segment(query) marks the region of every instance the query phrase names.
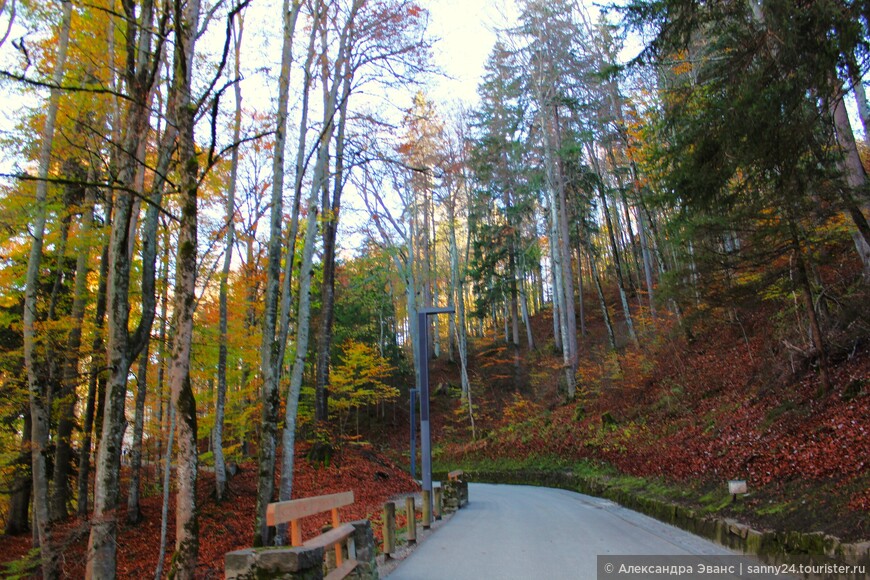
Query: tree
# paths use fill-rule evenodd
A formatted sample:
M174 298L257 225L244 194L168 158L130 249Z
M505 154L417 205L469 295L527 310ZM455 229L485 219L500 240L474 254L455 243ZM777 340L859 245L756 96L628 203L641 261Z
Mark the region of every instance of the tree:
M119 503L120 467L122 440L125 426L124 407L128 374L132 363L141 351L151 327L154 313L153 270L154 262L147 253L143 259L144 269L142 279L142 316L134 330L130 332L131 241L135 238L134 201L145 194L135 189L139 162L136 153L146 135L150 113L149 96L156 80L168 17L164 14L155 28L155 11L152 3L148 1L137 11L132 3L124 3L127 60L123 75L129 101L124 120L116 119L125 131L118 155L119 161L108 255L107 304L107 354L109 371L103 408L102 432L97 459L94 498L94 512L88 546L88 562L86 574L89 578L111 577L115 574L117 521L116 509ZM157 224L156 213L162 198L162 183L155 185L155 194L152 198L153 219L146 219L150 229L143 234L143 245L147 252L156 252L155 236Z
M350 340L342 345L343 357L332 373L331 390L331 409L337 417L341 432L345 431L351 412L355 412L357 421L357 433L359 429L359 412L360 408L398 399L399 391L385 382L397 370L378 351L376 347Z
M482 211L473 220L475 228L474 261L479 294L482 299L486 288L496 293L477 305L478 315L482 314L494 299L508 299L511 324L511 343L519 347L519 311L523 311L527 345L533 346L524 286L527 274L526 251L537 242L531 232L538 192L534 186L534 170L527 162L526 141L529 137L528 100L522 89L522 81L517 54L498 41L489 56L484 79L479 88L481 106L475 113L476 136L471 156L472 167L481 189L474 207Z
M796 302L801 301L809 328L812 358L817 361L821 383L827 387L827 347L818 313L811 264L813 240L830 236L835 211L847 212L860 232L866 220L851 196L863 170L841 172L840 141L852 129L839 126L829 113L838 107L830 96L840 94L835 72L843 56L865 48L865 42L854 30L867 25L854 4L834 2L814 5L795 12L793 2L773 0L765 2L706 7L696 11L680 1L632 5L630 14L652 24L658 33L645 55L653 62L670 59L670 64L661 68L661 80L669 88L662 112L665 149L661 159L668 168L664 186L678 194L684 217L693 234L693 259L713 267L703 273L716 276L718 284L707 284L707 289L759 292L784 279ZM740 275L760 263L772 264L787 256L789 260L782 270L768 269L768 275L759 279Z
M71 26L72 3L64 0L62 21L59 30L59 40L51 91L45 125L42 132L38 165L39 169L36 198L36 212L32 229L32 242L26 276L23 324L24 360L27 374L30 403L33 493L35 527L42 552L42 572L44 578L55 578L59 574L57 558L50 534L47 453L49 434L50 409L47 389L37 371L35 326L36 318L37 291L45 228L48 181L54 132L61 92L59 88L63 80Z
M219 293L220 324L217 397L215 413L215 424L213 437L215 460L215 495L219 502L225 498L227 482L226 466L223 451L223 435L227 380L228 336L228 284L232 263L232 257L235 240L235 227L236 215L235 198L238 179L239 159L239 142L241 134L242 110L242 97L240 84L241 76L241 45L244 28L244 15L240 12L235 21L233 29L234 51L234 84L235 110L233 120L232 142L233 144L229 183L227 187L226 206L226 231L223 266L221 274Z
M321 210L323 218L323 282L321 286L321 301L320 324L317 331L317 353L315 383L315 418L324 422L328 414L328 396L329 372L332 352L335 293L335 268L336 240L341 210L341 199L348 172L353 166L347 160L361 154L353 150L348 125L352 113L351 96L365 84L377 83L390 88L395 82L411 82L428 68L426 59L429 42L424 36L425 12L414 0L394 0L379 4L352 2L348 8L346 18L352 16L355 20L349 29L345 59L340 61L337 57L330 73L325 67L320 70L324 87L330 82L340 86L338 104L333 122L337 125L334 134L334 160L332 185L326 180L322 192ZM337 15L343 11L337 8Z
M265 519L267 505L273 500L275 466L277 449L278 410L280 405L279 383L283 360L283 342L287 339L283 324L279 327L278 312L279 288L281 269L284 165L293 41L297 20L303 3L298 0L284 0L282 9L283 21L283 38L278 96L278 109L275 124L275 139L272 174L270 229L266 286L264 300L265 310L262 323L262 340L260 354L260 371L262 378L262 395L263 406L259 452L257 503L254 530L254 546L269 545L271 538ZM314 13L319 9L320 3L316 1ZM284 300L289 302L290 298L285 293Z

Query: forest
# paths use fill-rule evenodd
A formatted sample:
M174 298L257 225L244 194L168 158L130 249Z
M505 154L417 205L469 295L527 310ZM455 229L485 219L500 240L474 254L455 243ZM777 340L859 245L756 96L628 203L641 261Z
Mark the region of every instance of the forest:
M870 223L867 74L870 63L870 2L855 0L627 0L604 8L579 0L516 0L486 59L475 102L439 102L430 93L445 74L432 58L440 40L430 31L430 4L419 0L0 0L0 524L0 552L5 576L88 577L209 577L216 548L236 549L204 537L203 515L224 508L239 518L234 547L276 545L287 540L265 521L267 504L319 491L311 470L351 466L382 481L384 497L415 486L407 475L408 400L425 364L434 367L436 463L443 465L582 460L635 476L699 485L736 473L779 499L808 480L839 496L818 517L854 539L868 539L870 434ZM135 531L156 553L149 569L130 571L122 537ZM431 306L453 309L419 328L417 311ZM249 477L251 510L232 511ZM419 336L429 336L430 352L418 353Z

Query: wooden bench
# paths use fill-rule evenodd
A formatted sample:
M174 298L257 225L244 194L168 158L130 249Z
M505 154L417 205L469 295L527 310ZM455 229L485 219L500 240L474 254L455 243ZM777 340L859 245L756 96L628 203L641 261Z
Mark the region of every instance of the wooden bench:
M267 525L272 526L290 523L290 538L292 547L321 548L326 550L333 546L335 553L336 568L326 576L326 580L337 580L350 574L357 567L356 553L353 536L355 529L351 523L341 524L338 512L338 508L352 504L354 500L353 491L268 504L266 515ZM300 522L302 518L319 514L331 511L332 529L303 543ZM343 559L342 548L346 543L348 558Z

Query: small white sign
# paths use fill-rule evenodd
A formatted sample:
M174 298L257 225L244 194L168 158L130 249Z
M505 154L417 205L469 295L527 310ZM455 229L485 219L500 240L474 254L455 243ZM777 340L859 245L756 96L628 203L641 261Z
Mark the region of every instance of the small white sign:
M740 494L747 494L747 484L745 480L731 480L728 482L729 490L729 494L733 495Z

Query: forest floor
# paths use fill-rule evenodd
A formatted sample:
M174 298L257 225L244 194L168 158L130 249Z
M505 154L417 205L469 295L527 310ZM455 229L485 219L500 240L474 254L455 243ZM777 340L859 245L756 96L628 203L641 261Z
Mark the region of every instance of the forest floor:
M366 444L345 444L333 457L328 466L310 462L306 457L308 446L302 443L297 449L294 482L294 497L299 498L354 490L355 503L339 510L343 522L366 518L378 519L385 502L396 496L419 490L419 485L411 479L404 468L399 468ZM201 470L198 482L199 525L200 533L197 578L224 578L224 553L252 546L257 481L256 463L252 462L242 465L229 484L229 498L219 504L213 497L213 474ZM126 506L119 511L120 531L118 538L117 578L140 579L154 577L159 554L162 501L157 482L159 477L149 466L144 473L144 494L141 502L142 522L132 526L126 524ZM55 528L56 538L63 544L62 569L64 578L84 578L86 548L89 532L87 523L74 518ZM27 555L31 545L30 536L0 536L0 568L0 577L12 577L27 572ZM175 540L174 507L174 492L170 498L164 575L169 569ZM316 517L306 518L303 522L303 537L315 536L329 520L328 512L320 520Z

